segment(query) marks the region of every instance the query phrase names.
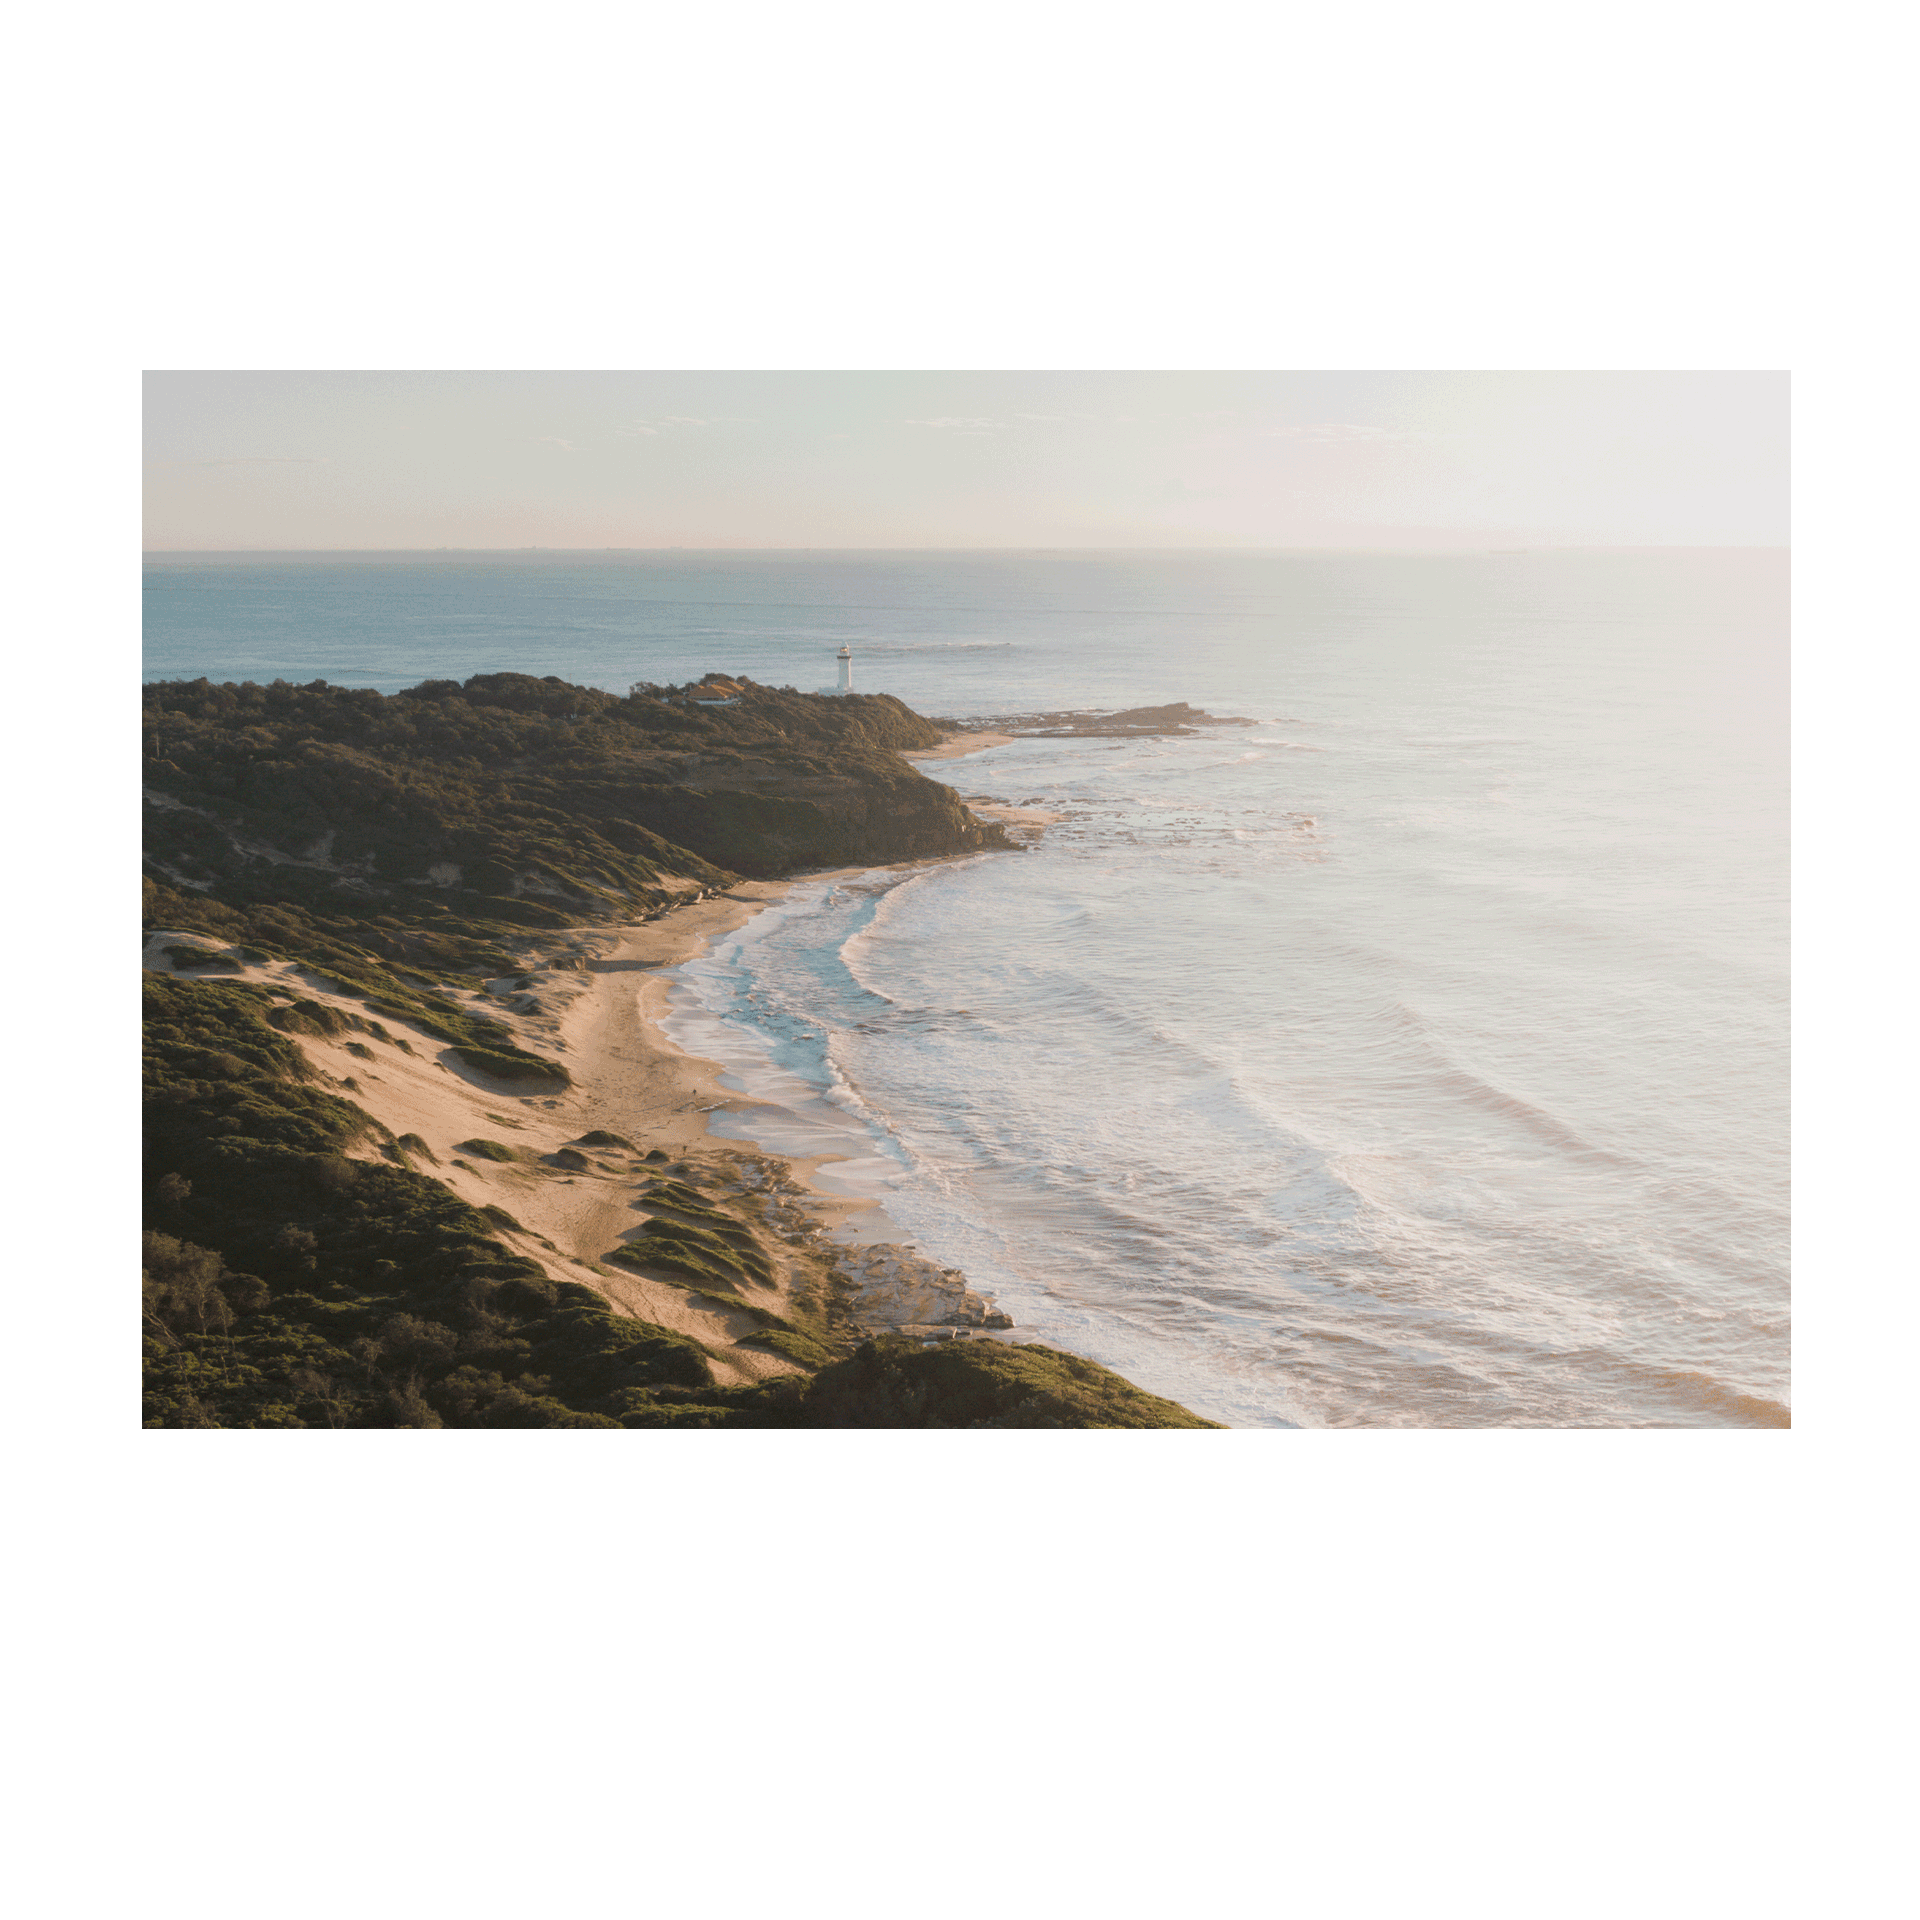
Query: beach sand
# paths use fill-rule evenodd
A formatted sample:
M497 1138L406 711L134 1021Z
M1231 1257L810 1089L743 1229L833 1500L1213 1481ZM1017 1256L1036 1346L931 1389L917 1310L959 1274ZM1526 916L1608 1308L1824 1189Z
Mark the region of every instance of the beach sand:
M937 749L903 750L902 757L910 761L943 760L954 759L1009 743L1017 736L991 731L950 731Z

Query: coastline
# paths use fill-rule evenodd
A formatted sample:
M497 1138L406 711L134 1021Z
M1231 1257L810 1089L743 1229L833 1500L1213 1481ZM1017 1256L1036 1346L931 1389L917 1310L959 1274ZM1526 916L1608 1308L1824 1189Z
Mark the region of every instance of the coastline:
M527 961L540 984L516 1006L475 991L520 1046L564 1063L573 1084L560 1094L514 1092L466 1067L436 1040L397 1018L384 1023L405 1045L374 1055L350 1033L292 1035L323 1083L338 1086L396 1138L421 1142L428 1171L461 1199L490 1212L501 1241L559 1282L590 1285L620 1312L693 1336L711 1351L724 1385L803 1371L779 1355L736 1344L758 1332L758 1323L674 1285L605 1263L648 1217L636 1208L636 1186L655 1169L640 1157L658 1151L669 1168L737 1182L757 1159L708 1133L704 1112L739 1101L715 1083L721 1066L680 1052L654 1024L667 990L659 975L782 896L791 882L744 882L724 893L699 897L646 922L558 930ZM223 977L299 996L348 1017L362 1012L358 998L287 961L233 967ZM630 1142L632 1151L581 1152L573 1143L596 1131ZM144 964L173 972L161 945L193 936L149 934ZM498 1140L514 1157L502 1161L460 1148L471 1140ZM785 1305L802 1274L779 1270L776 1305ZM370 1144L357 1157L380 1157Z
M911 762L951 760L1009 743L1018 736L986 729L970 730L962 729L948 732L938 748L900 750L902 758Z
M489 1212L501 1241L559 1282L590 1285L619 1313L693 1336L711 1353L722 1386L807 1371L752 1341L762 1323L707 1296L606 1262L649 1218L638 1193L659 1175L756 1208L776 1279L766 1306L786 1313L798 1293L832 1292L844 1317L867 1332L909 1329L928 1339L1008 1337L990 1303L968 1289L963 1275L921 1258L872 1200L831 1193L812 1178L843 1155L795 1156L712 1133L707 1115L769 1104L718 1085L724 1064L684 1051L662 1031L671 971L785 896L796 883L867 873L850 867L774 881L749 881L693 899L648 921L557 930L526 958L537 987L504 1003L483 987L473 991L523 1048L564 1063L573 1084L560 1093L514 1093L467 1068L423 1031L389 1016L398 1044L375 1055L344 1026L360 1001L289 961L235 965L223 976L322 1005L344 1017L341 1033L292 1035L323 1083L340 1087L462 1200ZM179 972L163 950L167 942L201 944L200 937L160 931L146 937L145 966ZM478 1140L507 1148L508 1160L461 1148ZM872 1226L839 1239L852 1220L878 1217L885 1239ZM580 1148L592 1135L616 1138L631 1148ZM356 1157L378 1159L381 1149L367 1144Z
M713 1113L786 1115L782 1099L723 1087L730 1060L693 1053L668 1032L670 973L792 891L874 874L873 862L802 869L775 880L736 879L691 855L685 868L652 867L641 917L529 929L391 981L347 953L289 951L277 926L257 946L150 904L142 960L149 973L150 1098L190 1114L168 1156L186 1165L153 1175L156 1224L143 1238L150 1425L342 1425L347 1404L383 1425L771 1425L1207 1427L1215 1424L1031 1333L917 1249L872 1193L851 1192L822 1170L848 1161L847 1143L767 1132L775 1147L713 1128ZM259 1343L307 1339L334 1372L244 1373L225 1398L205 1398L203 1345L226 1368L236 1306L260 1317ZM236 1130L231 1079L257 1067L262 1091L240 1154L293 1190L273 1193L267 1227L200 1140ZM1001 743L979 731L946 735L940 753L950 759ZM887 870L951 865L945 853L879 862ZM246 1267L224 1267L221 1246L239 1246ZM351 1354L336 1334L361 1316Z
M961 794L962 802L975 817L996 823L1014 832L1020 844L1030 844L1045 828L1066 817L1058 812L1040 808L1016 806ZM988 729L951 731L937 749L903 750L900 757L912 762L951 761L1010 743L1020 736Z

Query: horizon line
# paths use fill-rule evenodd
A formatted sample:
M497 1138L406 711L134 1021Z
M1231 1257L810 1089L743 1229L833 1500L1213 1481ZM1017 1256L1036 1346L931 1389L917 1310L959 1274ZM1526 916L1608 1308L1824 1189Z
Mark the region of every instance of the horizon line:
M1202 546L1085 545L865 546L710 545L342 547L142 547L141 557L175 555L326 554L431 554L770 553L1278 553L1471 555L1558 552L1686 552L1725 551L1788 552L1792 542L1780 541L1663 542L1543 542L1503 547L1468 545L1441 547L1394 544L1367 546L1225 544Z

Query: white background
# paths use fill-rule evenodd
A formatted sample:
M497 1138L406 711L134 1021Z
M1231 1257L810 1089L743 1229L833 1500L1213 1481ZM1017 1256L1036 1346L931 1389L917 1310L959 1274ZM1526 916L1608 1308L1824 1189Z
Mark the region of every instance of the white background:
M1592 13L1517 7L881 9L99 8L33 16L13 41L12 836L10 1419L22 1910L37 1915L953 1914L1643 1915L1877 1913L1889 1907L1911 1711L1911 1236L1911 898L1912 360L1900 186L1912 167L1891 11L1636 4ZM605 367L1790 368L1795 376L1797 608L1797 1428L1778 1434L149 1434L135 1428L134 741L141 368Z

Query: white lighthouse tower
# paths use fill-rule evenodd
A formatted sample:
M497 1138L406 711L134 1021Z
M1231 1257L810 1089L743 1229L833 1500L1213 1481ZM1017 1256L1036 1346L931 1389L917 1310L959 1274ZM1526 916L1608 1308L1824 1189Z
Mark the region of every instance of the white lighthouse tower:
M852 652L849 645L843 645L838 654L839 667L837 692L842 695L851 694L853 690L852 673Z

